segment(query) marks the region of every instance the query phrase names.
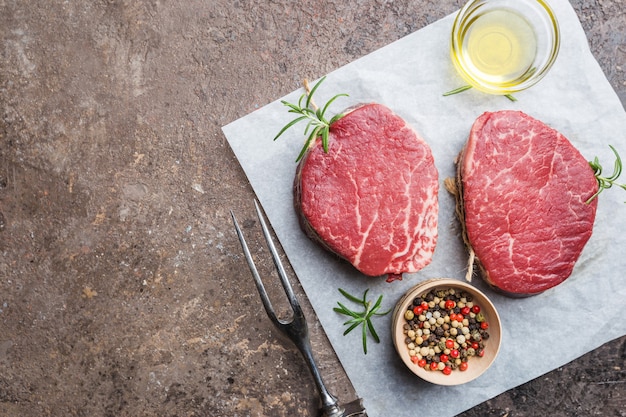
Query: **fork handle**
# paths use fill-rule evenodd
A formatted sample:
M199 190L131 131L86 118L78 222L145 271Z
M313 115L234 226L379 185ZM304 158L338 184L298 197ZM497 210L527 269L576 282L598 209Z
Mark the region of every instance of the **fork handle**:
M310 343L308 337L298 343L296 343L304 358L312 374L322 402L323 417L343 417L344 409L338 405L337 399L329 392L324 383L313 356Z

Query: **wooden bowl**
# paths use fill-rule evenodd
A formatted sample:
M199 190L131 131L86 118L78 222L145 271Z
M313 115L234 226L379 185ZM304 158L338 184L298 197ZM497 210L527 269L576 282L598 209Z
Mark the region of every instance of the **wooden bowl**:
M501 324L499 316L493 304L483 293L468 283L454 279L441 278L425 281L412 288L399 300L394 309L392 321L392 332L394 344L397 352L404 363L413 373L425 380L438 385L457 385L466 383L478 377L488 369L495 359L499 351L501 340ZM454 369L448 376L443 371L424 369L412 361L409 348L406 342L407 334L405 314L415 298L427 293L431 290L446 290L452 288L461 291L465 291L473 297L473 303L480 306L482 314L489 325L487 331L490 337L484 341L484 353L482 357L474 356L469 358L467 370Z

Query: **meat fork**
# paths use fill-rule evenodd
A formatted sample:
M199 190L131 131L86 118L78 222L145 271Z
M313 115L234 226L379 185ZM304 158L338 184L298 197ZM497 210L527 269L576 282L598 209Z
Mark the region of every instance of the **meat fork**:
M255 199L255 208L263 233L288 300L293 312L293 318L289 321L278 319L255 265L239 225L232 210L231 215L240 243L253 276L264 307L269 317L276 327L294 343L303 356L312 374L322 402L322 417L348 417L357 416L368 417L362 404L362 400L358 399L350 403L340 406L336 398L329 392L324 383L313 356L308 331L308 326L304 314L288 280L287 275L281 262L260 208Z

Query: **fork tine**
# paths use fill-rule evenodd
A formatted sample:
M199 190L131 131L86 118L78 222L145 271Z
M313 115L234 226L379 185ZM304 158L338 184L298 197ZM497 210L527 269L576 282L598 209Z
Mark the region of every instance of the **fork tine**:
M302 310L290 284L286 273L274 244L271 236L258 203L256 199L254 201L256 211L269 249L272 255L273 260L278 272L282 284L287 296L289 302L296 316L303 316Z
M261 209L255 198L255 208L266 241L285 292L293 311L293 318L289 321L283 321L277 318L246 243L233 211L230 212L237 234L263 303L268 315L278 329L293 341L304 357L315 381L322 402L323 416L328 417L338 417L356 415L351 411L346 414L344 408L338 405L337 399L331 394L325 386L318 368L313 357L311 346L308 334L308 328L304 314L294 293L274 244ZM354 403L353 412L358 404L364 416L367 416L361 404Z
M238 237L248 264L254 278L256 286L261 298L263 304L270 319L277 325L279 324L278 319L272 306L267 293L261 279L253 260L253 259L233 211L231 210L230 212L236 231Z

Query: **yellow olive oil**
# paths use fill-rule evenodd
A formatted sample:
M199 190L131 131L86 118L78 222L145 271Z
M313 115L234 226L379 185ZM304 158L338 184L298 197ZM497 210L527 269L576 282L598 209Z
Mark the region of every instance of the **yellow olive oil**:
M532 66L537 50L537 42L535 34L531 26L525 18L510 10L501 9L491 11L478 15L465 34L461 51L463 59L467 65L466 69L475 79L491 84L510 85L520 83L533 72Z

